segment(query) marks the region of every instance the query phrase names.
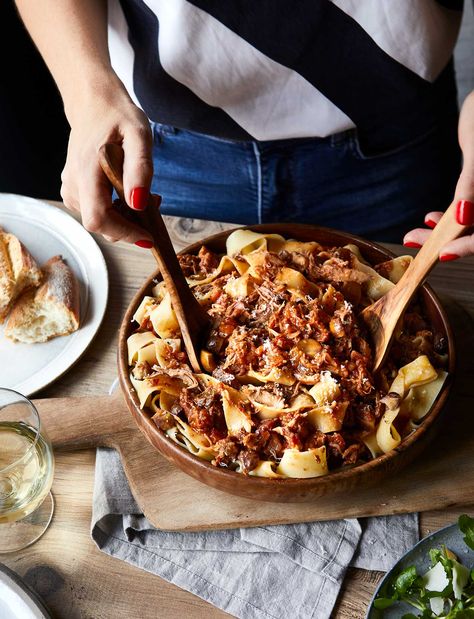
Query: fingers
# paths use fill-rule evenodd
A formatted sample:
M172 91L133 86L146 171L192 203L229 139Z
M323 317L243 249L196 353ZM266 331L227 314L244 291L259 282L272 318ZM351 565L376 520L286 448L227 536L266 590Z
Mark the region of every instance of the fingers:
M461 200L466 200L474 202L474 159L470 161L464 160L463 169L456 186L455 198Z
M99 166L95 162L90 165L88 170L83 172L79 189L79 201L81 206L82 220L84 226L88 231L101 234L112 241L121 240L131 243L143 242L140 246L144 247L143 241L150 241L150 235L138 226L122 218L114 209L111 202L111 192L109 183Z
M426 225L430 228L434 228L438 222L439 222L443 215L443 213L441 212L430 212L426 214L424 221L425 225Z
M440 261L447 261L456 259L460 257L472 255L474 254L474 234L464 236L453 241L444 246L440 253Z
M428 238L431 232L430 230L419 228L413 230L406 234L403 240L403 245L407 247L416 248L420 248Z
M67 209L73 211L80 212L80 206L78 201L76 197L77 193L76 189L70 181L69 179L68 166L66 165L61 174L61 178L62 186L61 184L60 194L64 204Z
M123 176L124 192L128 205L138 210L144 210L148 204L150 187L153 175L152 150L152 137L151 130L146 119L143 123L135 125L126 132L123 138L124 162Z
M474 255L474 234L468 234L447 244L441 249L439 257L441 261L449 261L465 256ZM405 247L419 248L425 243L431 233L431 230L420 228L411 231L404 236L403 243ZM439 221L443 213L434 212L426 214L425 223L431 222Z

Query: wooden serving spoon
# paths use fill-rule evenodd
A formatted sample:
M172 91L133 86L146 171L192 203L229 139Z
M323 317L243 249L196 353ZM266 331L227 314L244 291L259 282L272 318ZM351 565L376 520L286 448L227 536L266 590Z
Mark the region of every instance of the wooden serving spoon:
M124 206L120 209L121 214L131 221L139 225L151 235L154 244L151 251L157 263L166 286L171 298L171 303L181 330L185 348L191 365L194 372L201 372L198 350L203 333L208 327L210 321L209 317L194 296L184 276L174 250L170 237L158 208L150 203L144 211L131 210L126 204L123 185L123 168L124 154L121 146L111 143L106 143L99 148L99 162L104 172L119 196Z
M361 315L367 324L372 335L375 348L373 372L377 371L384 361L393 338L399 321L419 286L421 285L431 270L438 263L439 253L443 246L462 235L469 227L457 223L455 216L456 206L459 200L455 200L449 207L399 281L391 290L377 301L363 310Z

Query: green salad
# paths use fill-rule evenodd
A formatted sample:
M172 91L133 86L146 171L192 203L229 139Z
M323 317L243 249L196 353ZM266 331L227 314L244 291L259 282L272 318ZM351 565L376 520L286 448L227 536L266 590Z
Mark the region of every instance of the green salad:
M432 548L429 552L431 567L425 574L419 574L415 566L408 567L394 577L386 589L384 597L380 596L375 599L373 607L383 610L401 601L411 605L416 611L401 615L401 619L474 619L474 571L473 566L466 568L448 548L444 546L440 548ZM458 525L467 546L474 551L474 519L466 515L461 515L458 521Z

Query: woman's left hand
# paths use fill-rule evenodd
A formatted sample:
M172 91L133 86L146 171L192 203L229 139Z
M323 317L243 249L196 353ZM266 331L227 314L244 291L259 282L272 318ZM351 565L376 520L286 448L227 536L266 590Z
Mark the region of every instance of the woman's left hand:
M458 129L459 142L463 156L463 168L457 184L454 199L458 201L456 212L456 220L463 225L474 226L474 90L465 100L461 110ZM440 253L440 260L444 261L453 260L463 256L474 255L474 234L470 233L459 238L443 247ZM404 238L404 245L408 247L421 247L430 234L430 229L418 228L407 233ZM425 224L433 229L442 217L443 212L429 212L425 217Z

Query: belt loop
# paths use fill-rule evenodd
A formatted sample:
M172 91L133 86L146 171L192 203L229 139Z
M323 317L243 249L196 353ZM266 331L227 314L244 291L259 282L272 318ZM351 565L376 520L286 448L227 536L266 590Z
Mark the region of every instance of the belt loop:
M347 143L351 144L355 137L356 133L356 129L352 128L332 135L330 137L330 143L331 147L336 147Z

